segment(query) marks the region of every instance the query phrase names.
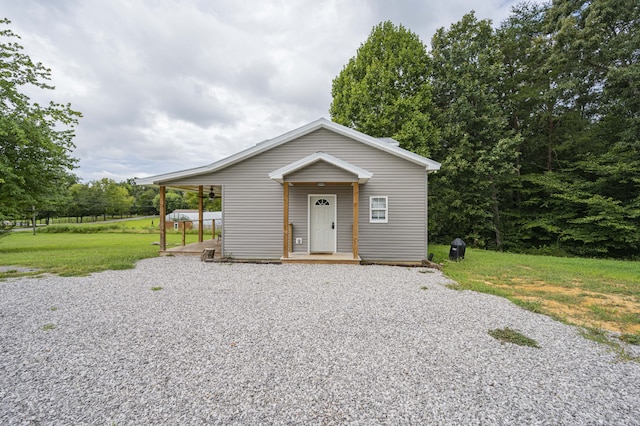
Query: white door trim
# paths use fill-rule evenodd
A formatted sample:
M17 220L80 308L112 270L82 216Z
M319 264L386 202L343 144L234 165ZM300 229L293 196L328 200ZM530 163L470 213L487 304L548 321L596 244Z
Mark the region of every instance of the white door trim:
M307 210L307 252L311 253L311 212L312 207L311 203L312 197L318 197L331 198L333 199L334 215L334 223L335 223L333 231L333 243L334 241L333 253L337 253L337 232L338 228L337 203L337 194L308 194Z

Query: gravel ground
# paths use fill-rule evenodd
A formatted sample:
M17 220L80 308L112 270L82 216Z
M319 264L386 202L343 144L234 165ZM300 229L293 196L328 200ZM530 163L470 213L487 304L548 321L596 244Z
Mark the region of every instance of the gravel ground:
M620 361L609 350L580 336L577 329L519 308L499 297L445 288L447 281L439 272L416 268L334 265L266 265L203 263L193 258L168 257L143 260L134 270L105 272L86 277L69 278L53 276L0 282L0 424L325 424L552 424L557 425L640 424L640 364ZM540 349L501 343L488 335L488 329L511 327L540 342Z

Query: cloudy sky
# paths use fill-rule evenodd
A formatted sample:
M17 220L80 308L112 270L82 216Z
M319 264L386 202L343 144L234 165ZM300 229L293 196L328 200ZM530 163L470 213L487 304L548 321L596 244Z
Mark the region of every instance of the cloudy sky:
M479 18L490 18L496 25L507 16L514 0L113 0L0 0L0 13L12 21L11 29L22 37L21 43L33 60L41 62L51 69L56 90L45 95L59 102L68 102L84 115L77 130L75 157L79 159L79 167L75 172L84 182L105 177L118 181L205 165L321 117L329 118L331 82L367 38L373 26L385 20L404 25L427 43L438 27L447 27L473 9Z

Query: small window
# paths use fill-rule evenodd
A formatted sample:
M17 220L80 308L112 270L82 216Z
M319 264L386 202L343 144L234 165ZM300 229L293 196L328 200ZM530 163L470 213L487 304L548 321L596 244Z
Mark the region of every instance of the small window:
M174 230L179 230L179 222L174 222Z
M370 197L370 223L388 223L388 196L377 196L375 197Z
M331 204L325 199L318 199L315 203L316 206L325 205L325 206L329 206Z

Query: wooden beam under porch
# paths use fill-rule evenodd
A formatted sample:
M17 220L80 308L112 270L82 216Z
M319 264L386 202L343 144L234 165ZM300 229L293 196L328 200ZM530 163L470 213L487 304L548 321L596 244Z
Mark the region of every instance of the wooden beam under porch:
M353 256L353 253L338 253L320 254L298 253L293 253L289 252L287 258L283 257L280 259L282 263L318 264L360 264L362 259L358 256Z
M361 264L361 257L354 257L352 253L309 254L307 253L293 253L289 252L287 258L282 257L278 260L282 263L286 263L290 264L294 263L305 264ZM200 256L205 248L213 248L216 250L215 255L215 259L220 259L222 256L220 241L211 239L213 240L206 240L200 243L195 243L169 248L160 252L160 256ZM228 261L234 262L233 258Z
M220 242L218 239L211 239L200 242L189 244L182 246L178 246L169 248L164 250L160 250L160 256L200 256L205 248L211 248L215 249L215 258L218 258L222 256L222 250Z

